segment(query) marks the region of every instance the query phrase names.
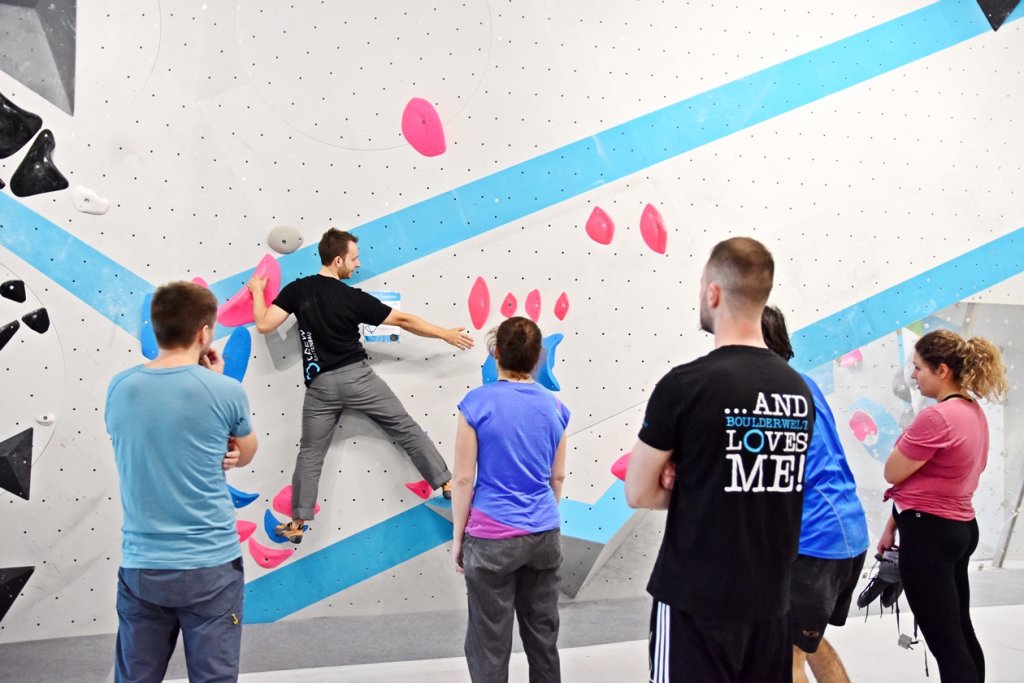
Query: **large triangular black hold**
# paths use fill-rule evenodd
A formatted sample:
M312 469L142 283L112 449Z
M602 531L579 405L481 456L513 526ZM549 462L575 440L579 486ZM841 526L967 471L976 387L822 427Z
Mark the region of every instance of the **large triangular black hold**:
M1014 10L1019 4L1021 0L978 0L979 5L983 11L993 30L998 30Z
M0 568L0 621L2 621L8 611L20 594L34 572L35 567L27 566L21 567Z
M26 289L23 281L17 280L10 280L0 284L0 296L21 303L26 302Z
M20 323L16 320L15 320L0 328L0 350L2 350L20 328Z
M30 491L32 444L33 440L33 428L30 428L0 443L0 487L24 499L29 500Z
M42 125L42 119L36 114L23 110L0 93L0 159L9 157L23 147L40 129Z
M44 333L50 328L50 320L47 312L45 308L39 308L23 316L22 321L31 329L40 334Z
M57 168L52 160L52 153L55 147L55 140L50 130L44 129L38 136L11 178L11 190L17 197L24 197L54 191L66 189L69 185L68 181Z

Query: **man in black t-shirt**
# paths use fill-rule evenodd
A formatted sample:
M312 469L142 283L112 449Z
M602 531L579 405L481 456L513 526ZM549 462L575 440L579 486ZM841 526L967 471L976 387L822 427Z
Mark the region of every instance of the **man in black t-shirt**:
M332 228L325 232L318 246L323 267L317 275L301 278L286 285L268 309L264 299L265 278L254 277L247 285L253 294L254 317L258 331L265 334L276 329L293 313L297 319L303 359L302 369L307 389L303 407L302 437L293 475L292 521L277 527L277 534L295 543L301 542L305 521L313 518L320 475L331 438L344 409L356 409L374 420L403 448L426 481L449 497L451 474L439 452L419 425L410 417L395 394L367 363L367 355L360 341L359 324L396 325L416 335L441 339L461 350L473 347L473 339L460 328L441 328L414 315L390 308L369 294L344 283L360 265L356 235Z
M650 659L651 681L790 681L792 654L788 623L790 567L796 557L801 520L804 459L812 431L814 416L812 395L801 377L765 345L761 331L761 315L772 286L774 262L765 246L750 238L734 238L715 245L701 278L700 328L715 335L715 349L706 356L671 370L654 388L627 472L626 493L629 506L668 510L664 539L647 589L655 599L651 620Z

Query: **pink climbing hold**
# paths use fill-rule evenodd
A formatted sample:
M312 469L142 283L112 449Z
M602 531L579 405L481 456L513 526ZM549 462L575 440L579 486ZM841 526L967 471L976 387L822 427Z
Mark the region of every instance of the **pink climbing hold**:
M413 492L418 496L423 499L429 498L433 490L433 489L425 479L417 482L411 482L405 483L406 488Z
M254 322L252 307L252 295L247 286L243 286L240 291L219 308L217 320L223 325L231 327L236 327ZM266 254L257 266L253 275L268 279L264 291L264 299L268 308L279 293L281 282L281 274L280 267L276 259L270 254Z
M541 297L538 290L534 289L527 296L525 304L525 309L529 317L535 322L539 319L541 308Z
M279 493L274 498L272 502L273 509L280 514L288 517L292 517L292 497L293 493L291 484L283 487ZM320 510L319 503L314 503L314 515L319 514Z
M625 480L631 454L629 451L616 460L611 467L611 473L617 478L624 481Z
M849 425L858 441L864 442L870 436L878 434L878 428L875 422L871 416L862 410L856 410L850 418Z
M587 221L586 226L586 231L587 235L597 242L604 245L610 244L613 238L615 226L611 218L604 210L599 207L595 207Z
M507 318L513 316L517 310L518 302L514 295L512 293L508 293L501 306L501 313Z
M863 361L863 355L859 348L844 355L839 359L839 365L846 368L853 367L857 367L861 365Z
M248 540L248 546L251 555L258 565L267 569L273 569L280 565L294 553L294 549L274 549L263 546L256 542L251 536Z
M205 279L199 276L192 278L191 282L205 288L209 289L209 285Z
M239 542L245 542L253 534L257 527L255 523L245 520L236 520L236 527L239 538Z
M663 254L666 252L667 240L667 232L664 225L664 221L659 211L651 204L647 204L642 214L640 222L640 229L642 237L647 245L656 253Z
M469 310L472 322L476 329L481 329L486 322L490 312L490 295L489 290L485 281L482 277L478 277L475 282L471 290L468 302Z
M556 301L554 308L554 314L559 320L563 320L567 314L569 309L569 301L566 293L564 291Z
M443 127L437 112L431 103L421 98L412 98L404 109L402 117L402 131L405 138L415 150L427 157L438 156L446 151L446 145Z

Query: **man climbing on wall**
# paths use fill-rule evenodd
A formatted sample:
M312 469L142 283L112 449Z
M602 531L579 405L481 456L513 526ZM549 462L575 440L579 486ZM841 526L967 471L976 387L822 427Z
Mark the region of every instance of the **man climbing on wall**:
M115 682L161 681L181 631L190 681L221 682L238 680L244 579L233 504L225 479L225 470L249 464L258 445L250 420L249 403L239 382L223 376L224 361L211 346L218 301L208 289L191 283L173 282L156 289L151 302L151 322L160 352L152 362L123 371L112 379L106 396L105 421L113 446L124 516L121 566L118 573L117 608L119 623L116 645Z
M869 537L865 512L857 494L856 483L845 456L833 415L821 390L811 378L803 375L814 398L815 422L804 470L805 487L800 538L797 560L793 567L789 618L793 643L793 679L795 683L809 683L804 665L809 665L817 683L849 683L849 677L837 653L823 635L827 625L841 626L845 624L854 591L864 564ZM763 312L762 329L767 346L788 362L794 355L783 313L769 305Z
M653 595L650 643L650 681L791 681L792 649L788 623L790 568L796 557L801 518L803 465L814 419L812 396L802 378L764 344L760 319L773 283L774 262L765 246L750 238L734 238L715 245L702 274L700 289L700 328L714 335L715 349L701 358L673 369L654 387L627 472L626 495L629 506L668 510L665 535L647 590Z
M375 421L402 447L432 489L441 488L445 497L450 497L450 470L422 428L413 420L385 382L371 368L360 340L359 324L394 325L419 336L439 338L461 350L473 347L473 339L460 328L441 328L417 316L393 309L361 290L344 283L360 265L356 235L333 228L324 233L318 247L322 265L318 274L296 280L285 286L268 309L264 298L265 278L255 277L247 284L253 295L253 312L258 332L265 334L275 330L293 313L297 319L306 392L303 407L301 442L292 481L292 520L277 527L276 533L294 543L301 542L306 521L313 518L320 476L333 433L344 409L356 409Z

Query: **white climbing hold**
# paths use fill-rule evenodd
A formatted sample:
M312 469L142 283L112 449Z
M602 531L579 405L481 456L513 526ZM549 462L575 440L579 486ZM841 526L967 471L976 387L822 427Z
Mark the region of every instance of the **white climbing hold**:
M278 225L273 228L269 234L267 240L269 247L278 253L287 254L291 253L297 250L303 244L303 238L300 232L294 227L283 225Z
M101 215L106 214L110 207L110 201L98 195L92 190L81 185L75 185L70 191L72 200L76 208L82 212L97 215Z
M55 413L46 413L36 416L36 421L40 424L46 426L52 425L57 419Z

